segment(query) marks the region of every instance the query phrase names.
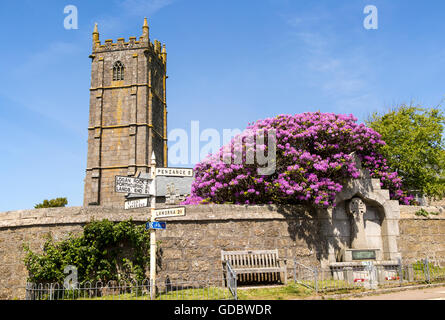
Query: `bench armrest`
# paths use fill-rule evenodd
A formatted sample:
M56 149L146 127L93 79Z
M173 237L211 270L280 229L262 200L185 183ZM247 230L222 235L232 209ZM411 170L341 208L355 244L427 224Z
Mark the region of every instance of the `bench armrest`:
M279 258L278 261L278 266L283 269L287 270L287 259L283 258Z

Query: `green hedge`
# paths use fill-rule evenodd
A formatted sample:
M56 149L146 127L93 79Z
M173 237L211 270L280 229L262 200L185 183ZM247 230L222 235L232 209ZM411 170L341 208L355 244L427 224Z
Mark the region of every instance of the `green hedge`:
M115 223L106 220L89 222L84 228L82 235L76 236L72 235L64 241L56 242L49 236L44 245L43 253L39 254L31 251L28 245L24 246L26 254L24 261L29 273L28 281L36 283L62 283L67 275L64 272L64 268L69 265L75 266L78 271L78 282L83 283L90 281L133 280L140 281L146 277L146 272L149 268L150 255L149 253L150 237L144 225L137 225L131 220Z

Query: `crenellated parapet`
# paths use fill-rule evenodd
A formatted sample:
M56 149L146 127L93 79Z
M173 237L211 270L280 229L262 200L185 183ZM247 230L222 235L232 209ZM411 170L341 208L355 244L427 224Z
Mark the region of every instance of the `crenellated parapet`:
M157 57L162 64L166 65L166 56L167 56L165 44L161 44L161 42L157 40L151 43L149 36L149 29L146 17L144 18L143 33L139 38L135 37L129 37L129 41L125 41L125 38L118 38L115 43L112 39L105 40L103 44L100 40L100 35L98 31L98 26L96 22L93 33L93 55L107 52L127 50L146 49L156 57Z

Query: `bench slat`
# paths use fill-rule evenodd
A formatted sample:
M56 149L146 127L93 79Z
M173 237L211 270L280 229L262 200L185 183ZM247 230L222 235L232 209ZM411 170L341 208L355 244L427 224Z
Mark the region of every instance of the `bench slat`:
M284 268L242 268L240 269L236 269L234 270L238 273L262 273L279 272L283 272L284 270Z
M277 252L277 250L275 249L273 250L250 250L232 251L223 251L227 254L234 255L241 254L245 255L249 254L261 254L266 253L264 254L272 253L276 254Z

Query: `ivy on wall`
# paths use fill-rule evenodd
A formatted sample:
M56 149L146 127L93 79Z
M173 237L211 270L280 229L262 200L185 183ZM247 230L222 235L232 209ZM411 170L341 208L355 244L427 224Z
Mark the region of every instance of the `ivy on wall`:
M137 225L131 220L115 223L107 220L89 222L84 228L83 234L76 236L72 235L67 239L56 243L50 236L45 243L42 255L31 251L28 245L23 246L26 253L24 261L29 274L28 281L36 283L63 283L65 277L64 268L69 265L76 266L78 273L78 280L81 284L88 281L133 280L140 281L145 278L147 269L149 270L150 255L149 251L150 237L144 225Z

